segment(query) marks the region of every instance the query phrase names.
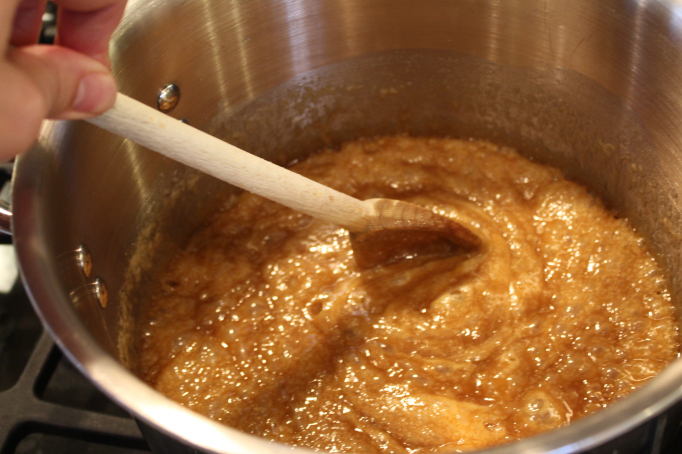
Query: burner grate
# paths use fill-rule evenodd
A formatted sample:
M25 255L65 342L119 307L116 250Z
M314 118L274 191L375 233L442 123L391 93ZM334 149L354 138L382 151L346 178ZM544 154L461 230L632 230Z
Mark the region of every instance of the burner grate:
M124 411L98 390L78 372L63 355L40 325L21 286L17 284L10 294L0 297L0 454L48 453L53 454L80 453L117 454L148 453L149 449L135 421Z

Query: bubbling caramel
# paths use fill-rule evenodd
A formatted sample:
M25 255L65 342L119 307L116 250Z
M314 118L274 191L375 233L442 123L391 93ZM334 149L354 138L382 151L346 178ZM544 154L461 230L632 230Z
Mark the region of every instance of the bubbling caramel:
M381 453L463 451L504 443L563 426L626 395L664 368L678 353L677 330L666 278L626 220L616 218L583 188L563 178L558 170L526 160L513 150L485 142L423 138L395 137L351 141L339 151L324 151L292 167L297 172L361 199L384 197L410 201L451 217L482 237L484 245L479 251L431 261L415 257L363 271L355 265L347 232L247 193L209 222L171 262L143 316L139 374L162 393L199 413L250 433L292 445L336 452Z

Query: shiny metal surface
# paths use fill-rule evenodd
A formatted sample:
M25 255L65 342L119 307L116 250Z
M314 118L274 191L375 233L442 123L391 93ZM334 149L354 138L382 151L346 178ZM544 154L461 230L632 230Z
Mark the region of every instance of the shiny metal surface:
M81 244L76 251L77 257L77 263L86 278L90 277L92 273L92 258L90 252L85 244Z
M98 302L102 309L106 309L108 302L108 292L107 287L104 281L101 277L97 277L93 283L95 296Z
M670 274L676 303L682 302L682 67L682 4L674 1L431 0L237 1L131 0L113 46L113 66L122 92L155 107L159 88L171 80L182 88L182 101L170 114L276 162L285 163L323 147L362 135L403 133L485 138L518 148L533 158L562 167L569 176L582 182L642 231ZM286 447L243 434L187 411L146 386L125 368L134 363L135 311L145 296L151 275L229 192L226 186L86 124L46 123L37 147L18 160L14 183L14 236L23 276L39 314L67 354L99 387L152 428L192 446L214 453L292 452ZM554 452L575 453L601 445L605 452L638 452L642 444L636 428L682 398L682 364L679 360L638 392L601 412L562 429L484 452L497 454ZM93 262L93 274L107 280L108 302L103 309L91 288L92 280L81 272L74 250L87 243Z
M11 222L12 214L10 206L12 187L9 182L5 182L0 189L0 234L4 234L11 235ZM0 170L7 172L8 175L11 175L14 167L14 162L5 162L0 164Z
M11 235L11 226L12 212L10 208L0 201L0 233L4 234Z
M157 101L157 105L158 109L162 112L167 113L171 112L177 105L180 99L180 91L179 87L175 84L167 84L160 90Z

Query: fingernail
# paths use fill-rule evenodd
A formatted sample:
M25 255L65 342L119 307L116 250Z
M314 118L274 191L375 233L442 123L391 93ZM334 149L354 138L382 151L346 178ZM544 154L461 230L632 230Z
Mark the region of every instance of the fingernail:
M112 105L116 96L117 88L114 80L110 73L91 73L84 76L79 83L71 110L77 112L97 114L102 113Z

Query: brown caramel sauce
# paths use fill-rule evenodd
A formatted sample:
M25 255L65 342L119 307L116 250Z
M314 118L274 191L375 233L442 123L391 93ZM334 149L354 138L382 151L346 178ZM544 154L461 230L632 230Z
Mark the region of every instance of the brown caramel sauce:
M339 452L427 452L469 450L515 440L567 424L626 395L664 368L678 354L677 331L666 278L626 220L617 219L583 188L564 179L558 170L526 160L513 150L485 142L395 137L349 142L339 151L324 151L293 167L295 171L359 198L393 197L436 209L480 235L485 246L479 251L421 263L419 256L361 272L355 263L347 232L247 193L197 233L159 279L157 291L144 314L139 374L162 393L196 411L241 430L289 444Z

